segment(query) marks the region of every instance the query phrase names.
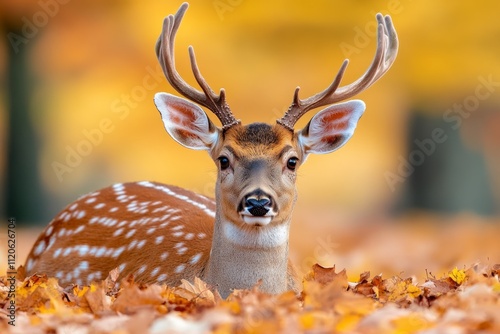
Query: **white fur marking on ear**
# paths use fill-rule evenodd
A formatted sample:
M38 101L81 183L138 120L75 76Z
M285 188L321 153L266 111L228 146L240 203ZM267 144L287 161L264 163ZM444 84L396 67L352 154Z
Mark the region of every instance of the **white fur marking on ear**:
M172 138L184 146L192 149L201 150L210 150L217 141L219 133L218 129L212 124L203 110L197 105L185 99L166 93L157 93L154 98L154 102L161 115L165 128Z
M352 137L358 121L365 109L365 105L363 101L359 100L353 100L344 103L333 105L317 113L311 120L306 128L300 131L298 139L304 149L306 155L310 153L315 153L320 154L333 152L341 147Z

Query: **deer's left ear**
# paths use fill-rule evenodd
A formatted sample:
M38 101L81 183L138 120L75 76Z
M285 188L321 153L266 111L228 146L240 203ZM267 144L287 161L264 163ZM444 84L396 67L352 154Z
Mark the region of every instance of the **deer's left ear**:
M342 146L350 139L353 134L357 124L365 109L365 103L360 100L353 100L347 102L333 105L317 113L303 129L299 131L297 135L299 142L302 146L304 154L314 153L321 154L333 152Z

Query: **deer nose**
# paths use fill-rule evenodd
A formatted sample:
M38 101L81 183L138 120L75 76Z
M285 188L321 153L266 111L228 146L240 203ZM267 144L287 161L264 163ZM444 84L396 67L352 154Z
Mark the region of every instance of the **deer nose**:
M252 214L253 216L257 216L261 217L268 213L271 207L272 202L270 197L264 195L258 196L252 195L248 195L245 199L244 203L246 210Z

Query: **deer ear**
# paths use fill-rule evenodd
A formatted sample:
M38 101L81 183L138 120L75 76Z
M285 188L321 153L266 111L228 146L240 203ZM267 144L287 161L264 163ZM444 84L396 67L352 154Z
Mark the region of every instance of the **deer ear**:
M333 152L342 146L350 139L353 134L357 124L365 109L365 103L360 100L353 100L347 102L333 105L317 113L311 120L306 127L298 132L298 139L302 146L303 150L306 155L310 153L322 154Z
M204 111L197 105L185 99L177 97L173 95L165 93L157 93L154 98L154 102L161 115L165 127L167 131L172 137L175 140L185 147L197 150L210 150L218 140L220 131L210 120Z

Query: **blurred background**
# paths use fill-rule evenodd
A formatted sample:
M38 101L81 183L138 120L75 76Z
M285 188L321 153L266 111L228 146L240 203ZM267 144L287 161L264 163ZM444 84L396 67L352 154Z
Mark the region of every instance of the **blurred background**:
M346 85L359 77L369 65L376 48L376 13L390 14L400 37L400 50L396 62L384 78L359 96L368 106L350 143L332 155L310 157L299 173L299 200L292 232L292 248L300 263L312 258L356 268L386 268L394 250L431 262L447 248L444 266L500 257L500 251L492 238L499 230L500 194L500 2L493 0L449 2L399 0L353 1L295 1L193 0L176 37L176 59L178 71L194 86L186 47L193 44L201 71L214 90L225 87L232 112L245 123L257 121L274 122L289 106L295 86L301 86L301 98L315 94L329 85L344 58L351 60L343 81ZM176 143L168 136L152 101L156 91L174 92L165 80L155 57L154 46L161 29L163 17L177 10L182 1L80 0L18 0L1 2L0 91L0 218L15 217L19 227L32 227L37 232L66 205L83 194L117 182L152 180L182 186L212 197L216 170L207 153L187 150ZM36 235L26 232L26 252ZM407 258L392 271L406 270ZM304 117L296 128L305 125L311 117ZM409 236L415 243L403 241Z

